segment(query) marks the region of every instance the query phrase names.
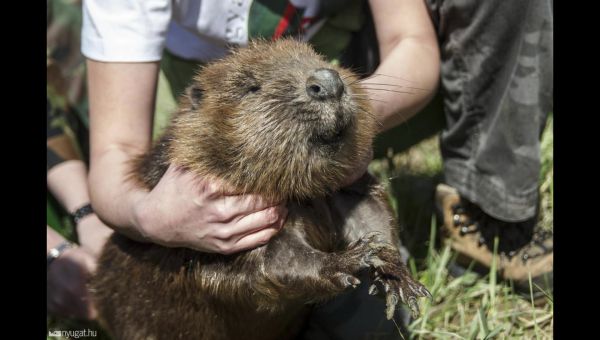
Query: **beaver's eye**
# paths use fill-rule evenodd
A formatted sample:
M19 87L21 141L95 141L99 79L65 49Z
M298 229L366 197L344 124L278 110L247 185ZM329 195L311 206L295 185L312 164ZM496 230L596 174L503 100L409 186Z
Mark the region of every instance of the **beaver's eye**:
M248 93L255 93L259 91L260 90L260 86L256 85L253 85L255 86L251 86L248 90Z

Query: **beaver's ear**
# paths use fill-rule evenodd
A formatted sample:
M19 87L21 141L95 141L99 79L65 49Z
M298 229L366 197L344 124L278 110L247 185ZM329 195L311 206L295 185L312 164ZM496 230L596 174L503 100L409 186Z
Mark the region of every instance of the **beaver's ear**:
M185 93L189 100L192 108L193 109L195 110L199 108L203 95L204 90L197 85L198 84L193 84L186 89Z

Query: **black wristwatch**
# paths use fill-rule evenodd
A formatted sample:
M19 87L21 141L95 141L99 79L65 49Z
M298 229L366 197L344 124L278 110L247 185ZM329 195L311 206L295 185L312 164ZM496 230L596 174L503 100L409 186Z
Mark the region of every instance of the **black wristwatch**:
M73 213L70 216L75 226L76 225L77 225L81 219L82 220L85 217L93 213L94 213L91 204L87 204L79 208Z

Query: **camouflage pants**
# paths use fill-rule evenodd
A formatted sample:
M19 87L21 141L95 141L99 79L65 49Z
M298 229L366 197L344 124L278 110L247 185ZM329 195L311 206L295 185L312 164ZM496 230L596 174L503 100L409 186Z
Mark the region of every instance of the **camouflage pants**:
M463 197L478 205L489 215L505 221L520 221L533 217L536 213L540 164L540 138L545 125L547 114L552 110L553 90L553 4L551 0L455 0L426 0L439 37L442 60L441 88L444 99L444 111L447 126L440 138L446 183L458 189Z

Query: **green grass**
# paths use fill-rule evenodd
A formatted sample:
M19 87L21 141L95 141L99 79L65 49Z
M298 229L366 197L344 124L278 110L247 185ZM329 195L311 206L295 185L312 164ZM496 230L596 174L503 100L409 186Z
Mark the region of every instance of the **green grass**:
M421 317L413 321L409 328L413 339L519 339L523 338L540 339L552 338L553 307L551 298L547 298L547 304L537 308L532 302L515 294L509 284L497 281L496 275L490 274L481 276L469 270L461 276L453 277L447 268L455 256L448 246L441 249L430 248L423 269L417 272L417 278L429 288L433 296L432 301L421 299ZM435 219L432 223L431 235L435 235Z

